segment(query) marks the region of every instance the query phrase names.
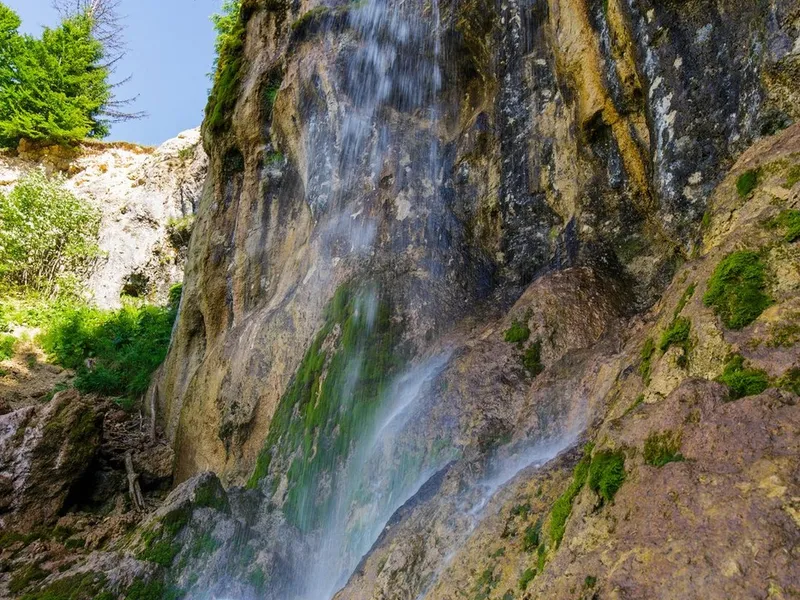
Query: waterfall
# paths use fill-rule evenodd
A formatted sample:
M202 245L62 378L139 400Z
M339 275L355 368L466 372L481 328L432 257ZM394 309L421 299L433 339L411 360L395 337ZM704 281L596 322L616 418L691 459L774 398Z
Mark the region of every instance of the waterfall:
M431 237L431 216L445 213L440 194L442 164L438 139L439 95L442 86L439 2L372 0L350 6L349 23L357 41L355 48L349 49L339 82L342 92L337 125L316 114L307 115L309 133L306 149L309 157L306 195L313 212L321 216L323 232L331 232L331 239L347 234L351 255L364 254L364 247L375 242L375 227L363 205L364 180L376 186L387 163L393 163L399 189L407 191L408 200L419 217L402 224L402 235ZM378 403L377 414L360 424L344 464L334 466L335 473L308 472L306 464L299 468L301 478L325 478L325 484L316 481L314 489L324 488L329 497L321 516L315 498L300 498L299 515L309 554L300 558L305 566L293 565L294 576L288 587L293 600L328 600L341 588L378 537L393 513L418 491L424 483L454 456L447 439L438 440L435 448L416 447L406 428L423 419L430 386L445 366L450 355L444 351L412 365L396 376L379 398L357 397L358 382L369 365L368 337L375 334L373 323L382 292L376 283L360 292L354 319L365 321L357 331L363 339L354 341L357 350L348 359L343 375L335 385L343 407L354 407L360 402ZM405 163L399 155L406 143L390 115L413 116L422 126L415 141L423 140Z

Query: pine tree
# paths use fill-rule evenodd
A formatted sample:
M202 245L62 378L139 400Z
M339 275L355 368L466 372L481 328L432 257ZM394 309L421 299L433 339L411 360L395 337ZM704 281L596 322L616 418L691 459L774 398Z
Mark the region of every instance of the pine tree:
M66 19L55 29L46 28L40 39L18 34L19 18L9 9L0 3L0 145L15 145L22 138L64 143L88 137L102 137L108 134L108 127L102 118L104 108L111 100L108 68L103 65L103 45L92 36L92 22L88 15L78 15Z

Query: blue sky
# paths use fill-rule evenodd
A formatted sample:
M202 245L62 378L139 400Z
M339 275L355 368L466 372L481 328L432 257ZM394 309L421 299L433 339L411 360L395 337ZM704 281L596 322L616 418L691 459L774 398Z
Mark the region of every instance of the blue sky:
M120 80L131 74L132 80L115 91L120 98L140 96L132 109L147 112L148 116L141 120L112 125L110 140L123 140L155 146L180 132L200 125L210 83L208 75L211 69L213 58L214 31L209 16L219 10L223 0L122 0L122 12L126 17L126 38L129 49L126 58L119 64L115 77ZM39 35L43 26L55 26L58 22L58 15L51 5L51 0L1 0L21 16L23 32Z

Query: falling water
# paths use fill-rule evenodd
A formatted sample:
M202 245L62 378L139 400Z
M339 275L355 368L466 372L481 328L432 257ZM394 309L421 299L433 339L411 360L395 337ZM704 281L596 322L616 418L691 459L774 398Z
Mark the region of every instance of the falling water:
M400 188L405 190L419 215L443 213L439 191L441 163L437 126L439 118L438 99L442 84L440 65L439 7L437 1L369 0L361 5L354 5L349 12L349 25L356 34L357 46L349 51L341 79L343 93L338 124L327 122L328 114L308 114L307 152L309 157L307 199L314 212L322 216L323 228L334 237L341 237L341 224L349 222L351 252L373 242L375 228L362 204L365 179L376 186L387 163L394 161ZM382 398L354 400L379 402L381 407L350 451L345 464L336 468L323 517L305 534L311 555L303 557L305 568L299 568L290 587L295 600L328 600L342 587L382 531L389 518L452 456L444 444L434 449L413 447L406 425L421 418L430 386L450 358L446 352L423 361L395 378ZM344 402L355 393L356 382L370 358L361 348L349 361L336 393ZM409 132L394 124L391 114L414 118L423 128L414 133L415 150L408 149L411 159L400 167L398 156L410 140ZM375 311L381 291L373 287L360 294L358 311ZM303 498L302 513L313 513L315 498ZM418 182L430 182L433 192L420 193ZM369 317L360 335L373 334ZM422 220L407 227L424 229L430 225Z

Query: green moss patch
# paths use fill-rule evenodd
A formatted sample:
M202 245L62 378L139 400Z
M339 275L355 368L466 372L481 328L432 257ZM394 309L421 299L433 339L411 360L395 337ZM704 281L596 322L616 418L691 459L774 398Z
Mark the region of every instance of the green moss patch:
M569 486L562 495L558 498L554 504L551 512L550 529L550 537L553 546L557 548L564 536L567 521L571 513L573 502L580 492L587 479L591 462L590 449L588 449L573 471L573 478Z
M703 298L705 305L713 308L727 328L736 330L741 329L754 321L773 302L766 292L766 268L759 254L752 251L742 250L727 255L717 266L708 283L708 288Z
M645 441L643 456L646 463L652 466L661 467L671 462L677 462L685 460L680 451L682 437L679 432L667 431L659 433L652 433Z
M531 332L527 325L519 321L515 320L512 323L511 327L504 332L504 341L511 343L523 343L529 339Z
M187 508L178 510L165 516L160 522L142 534L143 549L137 555L138 559L156 563L165 567L171 566L176 555L180 552L181 546L175 539L189 521L191 517L191 510Z
M608 503L612 501L615 495L625 481L626 475L624 466L625 458L623 452L615 452L608 450L603 450L595 454L590 465L588 476L588 486L599 495L604 503Z
M278 459L280 466L277 471L286 471L288 490L283 510L290 522L304 530L313 529L326 514L329 499L328 490L333 489L338 468L348 456L355 442L373 421L393 375L402 367L403 359L397 348L402 329L392 317L392 308L387 298L375 297L367 290L341 286L327 308L324 326L314 339L279 404L271 424L267 439L248 484L250 488L258 487ZM284 473L276 472L273 477L273 486Z
M649 384L652 365L652 359L656 349L655 343L652 338L648 338L643 345L640 356L639 372L644 381L645 385Z
M736 188L739 195L742 199L748 197L757 186L759 181L760 173L760 169L753 169L746 171L739 176L736 183Z
M539 546L543 522L540 517L534 524L528 526L525 530L522 542L523 550L527 552L533 552Z
M776 218L771 221L770 225L784 229L785 231L784 237L785 241L791 243L800 240L800 210L788 209L781 212Z
M520 577L518 584L519 589L522 591L526 590L531 581L535 578L536 574L536 570L532 568L527 568Z
M541 352L542 344L540 340L537 340L530 344L523 354L522 359L523 366L531 377L535 377L544 370L544 366L541 361Z
M87 572L57 580L44 588L21 596L21 600L113 600L117 597L105 589L107 582L106 577L103 573L95 572Z
M753 395L758 395L769 387L769 378L766 372L761 369L745 368L745 360L743 356L736 354L729 359L722 374L717 380L729 387L731 400Z

